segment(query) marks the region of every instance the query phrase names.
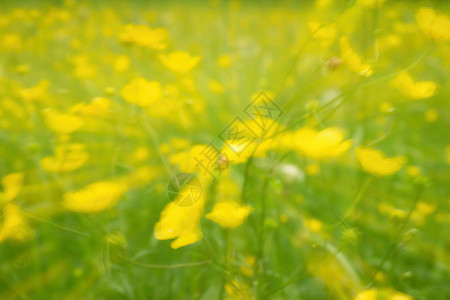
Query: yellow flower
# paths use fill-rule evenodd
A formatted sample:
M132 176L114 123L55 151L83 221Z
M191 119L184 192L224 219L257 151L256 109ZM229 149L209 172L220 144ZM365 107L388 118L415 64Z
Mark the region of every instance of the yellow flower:
M307 174L312 176L317 175L320 171L320 166L316 163L311 163L306 166L305 170Z
M129 68L130 64L130 60L128 56L126 55L120 55L114 60L113 67L116 72L122 73L126 71Z
M15 68L15 72L19 73L20 74L25 74L29 73L29 66L24 64L20 65L19 65Z
M320 221L314 218L307 218L303 221L303 225L311 231L311 232L318 233L320 232L323 226L323 223Z
M257 298L252 293L252 291L250 287L244 282L236 280L233 279L233 280L227 283L226 283L224 288L227 295L226 299L229 300L256 300Z
M217 223L224 228L235 228L241 226L244 222L253 209L246 205L241 205L235 201L222 201L215 204L212 211L206 215L206 219L207 218Z
M253 142L248 143L244 139L240 140L229 140L225 141L225 145L221 151L221 155L220 157L222 162L226 164L239 164L244 163L253 155L257 157L258 156L256 152L254 153L255 148L257 144Z
M248 277L253 277L254 273L254 266L256 261L256 257L252 255L248 255L246 256L245 257L245 264L240 267L240 272L244 275Z
M355 296L354 300L376 300L380 299L397 300L410 300L414 299L410 296L400 292L398 292L392 289L378 289L372 288L370 289L364 290L360 292Z
M165 41L167 39L168 33L166 29L162 28L151 29L150 27L144 25L140 25L128 24L124 28L119 35L119 39L121 43L128 44L135 44L139 46L152 49L159 50L165 49L167 45Z
M193 173L198 172L202 176L207 176L212 174L218 167L218 163L219 155L218 151L214 147L210 145L199 144L193 146L188 150L171 155L169 158L170 164L178 165L180 172Z
M186 198L193 197L191 188L187 187L181 191L175 200L167 205L161 213L159 221L155 224L154 231L154 237L159 240L176 239L170 243L171 248L175 249L192 244L198 241L202 238L202 233L199 226L201 217L204 209L204 191L199 195L195 196L197 201L192 201L192 205L185 205L181 206L176 204L182 202Z
M46 96L47 89L49 85L49 81L45 80L44 80L40 82L35 86L30 88L23 88L19 90L19 95L23 100L28 101L32 101L39 100Z
M85 150L85 145L81 144L73 143L75 144L60 145L56 146L55 151L55 155L46 157L41 160L41 165L46 171L51 172L67 172L75 170L82 166L88 160L89 154Z
M419 27L427 38L433 40L437 42L443 42L450 39L450 18L442 14L438 14L434 9L428 8L420 8L415 15L416 21Z
M159 55L159 58L166 67L173 72L178 73L186 73L193 69L196 65L200 62L201 58L200 56L192 56L188 53L183 51L176 51L166 55Z
M224 88L222 84L219 82L215 80L211 80L208 82L208 86L211 91L217 94L222 94L224 92Z
M386 0L357 0L357 4L364 7L371 8L376 8L381 6L385 1Z
M62 134L66 134L71 133L77 130L83 126L83 120L79 117L75 115L68 113L62 113L56 110L52 109L47 109L43 111L45 123L50 130L56 133Z
M22 51L24 47L23 42L23 41L20 35L12 33L7 34L3 35L3 43L2 45L4 49L6 49L10 50L14 52L18 52Z
M231 55L223 54L217 59L217 63L220 67L225 68L227 68L231 66L233 62L231 57L229 56Z
M419 167L415 166L409 166L407 169L407 171L408 175L412 177L416 177L420 175L421 173L421 169Z
M217 182L216 187L216 191L215 189L217 199L220 199L220 201L225 201L235 199L240 196L240 188L236 181L235 181L229 176L221 176L219 181Z
M14 199L19 193L22 188L24 174L22 173L11 173L4 177L1 181L1 183L3 187L3 192L0 193L0 200L7 202L8 202Z
M15 239L21 241L28 239L31 235L31 230L25 219L21 210L18 206L14 204L9 203L4 206L3 211L3 222L0 228L0 242L10 238Z
M84 79L88 79L94 77L97 73L97 68L91 62L87 56L83 55L78 55L73 58L74 68L74 74L77 78Z
M127 102L135 104L142 107L147 106L158 101L162 96L162 90L161 85L158 81L153 81L149 82L144 78L139 77L134 79L122 89L121 94L122 96Z
M284 146L280 141L281 137L275 134L286 127L281 125L272 119L256 115L253 120L237 121L233 122L231 126L227 128L227 131L223 133L223 137L228 137L229 139L225 141L225 145L221 151L222 157L232 164L238 164L246 162L251 156L258 157L265 157L267 152L270 150ZM252 104L256 105L257 101Z
M377 300L377 290L375 289L367 289L369 290L365 290L357 294L354 300Z
M439 115L437 110L435 109L428 109L425 113L424 117L426 121L431 123L436 121L438 119L438 115Z
M319 159L322 158L331 158L339 156L348 150L352 144L351 140L344 140L344 135L342 130L338 128L332 127L318 131L306 127L298 130L295 134L295 144L297 148L306 155L310 157Z
M111 102L108 98L100 97L96 97L92 99L92 100L89 104L81 103L80 103L71 109L70 112L79 112L84 115L86 116L97 117L103 117L108 115L110 111L111 106Z
M362 166L365 171L375 176L384 176L391 175L399 171L403 166L405 162L404 158L400 156L390 158L386 158L384 153L382 151L370 148L360 146L355 149L357 158L359 162Z
M323 26L318 22L313 21L313 22L308 23L308 28L314 39L321 41L322 47L326 47L332 44L335 39L336 35L336 28L334 24Z
M349 69L354 72L364 77L370 77L373 73L373 69L372 65L363 63L361 58L357 52L352 48L347 37L343 35L340 40L340 47L341 57L346 64Z
M72 211L83 213L93 213L103 211L112 208L124 194L126 192L127 188L125 184L108 181L98 181L100 182L93 183L78 191L69 192L64 194L63 199L63 206Z
M404 95L409 98L414 99L424 99L429 98L434 95L437 87L437 84L431 81L427 81L415 82L411 75L407 71L403 71L395 78L391 81L391 85L396 88Z
M417 204L417 211L421 214L425 216L429 215L435 211L437 207L436 206L435 204L431 204L426 202L420 201Z

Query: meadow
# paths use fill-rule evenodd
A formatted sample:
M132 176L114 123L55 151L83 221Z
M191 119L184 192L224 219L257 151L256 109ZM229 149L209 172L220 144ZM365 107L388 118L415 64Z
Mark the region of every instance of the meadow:
M450 240L450 88L448 84L450 61L450 1L336 0L296 1L173 1L0 1L0 299L304 299L371 300L450 299Z

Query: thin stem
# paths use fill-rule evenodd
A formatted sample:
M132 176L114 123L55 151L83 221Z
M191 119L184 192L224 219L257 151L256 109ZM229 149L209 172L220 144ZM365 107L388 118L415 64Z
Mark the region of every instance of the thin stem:
M394 238L394 239L391 245L383 258L377 267L368 284L368 287L372 285L376 275L383 267L385 263L398 246L398 241L406 228L413 212L415 209L425 190L425 187L422 186L418 191L414 200L413 204L409 210L407 215L405 219Z

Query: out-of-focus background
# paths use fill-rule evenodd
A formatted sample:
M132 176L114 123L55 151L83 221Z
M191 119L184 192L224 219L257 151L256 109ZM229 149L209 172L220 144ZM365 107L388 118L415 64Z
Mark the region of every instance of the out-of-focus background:
M448 1L337 0L297 1L1 1L0 14L0 299L443 299L449 299L449 171L450 157L449 120L450 10Z

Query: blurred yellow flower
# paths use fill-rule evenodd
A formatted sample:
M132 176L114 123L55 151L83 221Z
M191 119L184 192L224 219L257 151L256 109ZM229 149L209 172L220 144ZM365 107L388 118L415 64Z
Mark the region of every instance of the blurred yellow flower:
M323 225L324 224L320 221L314 218L307 218L303 220L303 226L307 228L312 232L316 233L320 233L322 229Z
M162 96L162 90L161 85L158 81L154 81L148 82L145 78L139 77L134 79L122 89L121 94L122 96L127 102L135 104L142 107L147 106L158 101Z
M88 160L89 154L85 150L85 145L76 143L72 144L65 144L59 145L55 147L55 155L46 157L42 159L40 163L44 170L51 172L67 172L75 170L82 166Z
M419 9L415 15L416 21L419 27L428 39L433 40L437 42L443 42L450 39L450 18L445 15L437 13L434 9L424 7Z
M201 58L200 56L192 56L188 53L183 51L176 51L166 55L162 54L158 56L162 63L170 70L175 73L186 73L193 69L196 65L200 62Z
M94 213L103 211L112 208L124 194L127 190L127 186L124 184L111 181L99 181L89 185L78 191L68 192L63 195L63 206L71 211L83 213Z
M76 131L82 127L84 123L82 119L74 114L66 113L62 113L54 109L45 109L43 112L45 122L48 128L52 131L56 133L63 134L67 134Z
M382 101L378 107L381 112L387 114L393 111L394 108L391 103L387 102L388 101L383 101L383 103Z
M340 47L341 57L349 69L354 72L364 77L370 77L373 73L373 69L372 65L363 63L361 58L357 52L352 48L348 39L346 36L342 36L340 40Z
M437 84L431 81L427 81L415 82L411 75L407 71L403 71L398 75L391 81L391 85L396 88L404 95L409 98L414 99L425 99L430 97L434 95L437 87Z
M419 167L415 166L409 166L406 170L408 175L412 177L416 177L420 175L421 173L421 169Z
M70 109L70 112L77 113L81 113L82 115L94 117L103 117L108 115L110 111L111 106L111 102L108 98L100 97L94 97L91 102L87 104L85 103L79 103Z
M8 202L14 199L18 194L22 188L23 184L23 180L24 174L20 172L21 173L13 173L9 174L2 179L1 182L3 188L3 192L0 193L0 203L3 202Z
M344 140L344 135L342 130L338 128L332 127L317 131L311 128L305 127L295 132L295 144L298 150L310 157L319 159L324 158L331 158L339 156L348 150L352 144L351 140Z
M47 91L47 89L50 84L48 80L44 80L39 82L36 86L29 88L23 88L19 90L19 95L23 100L28 101L32 101L39 100L43 99L46 95Z
M386 158L384 153L382 151L370 148L367 148L362 146L358 146L355 150L357 158L359 162L362 166L365 171L375 176L384 176L391 175L399 171L403 166L405 162L404 157L399 156L390 158Z
M435 109L428 109L425 113L424 117L425 121L429 122L430 123L434 122L438 119L438 115L439 115L437 110Z
M316 175L320 172L320 168L319 164L315 163L311 163L306 166L305 170L307 174L312 176Z
M224 88L222 84L219 82L215 80L211 80L208 82L208 86L211 91L217 94L222 94L224 92Z
M414 298L410 296L400 292L390 289L378 289L372 288L370 289L364 290L360 292L355 296L354 300L376 300L380 299L393 300L411 300Z
M217 63L220 67L225 68L227 68L231 66L233 61L232 60L231 56L226 54L222 54L217 60Z
M168 34L167 30L165 28L161 28L151 29L149 26L141 25L127 24L119 34L119 41L125 44L135 44L139 46L152 49L159 50L165 49L167 45L166 41Z
M313 21L308 23L308 27L311 34L313 38L320 41L323 47L326 47L330 45L334 42L336 35L336 28L334 24L325 25L321 25L319 22Z
M15 72L19 73L20 74L25 74L29 73L30 69L28 65L22 64L23 65L19 65L15 68Z
M197 201L192 201L192 205L180 206L174 203L178 203L187 197L193 197L192 190L187 187L181 191L175 200L166 205L166 206L161 213L159 221L154 225L154 237L159 240L176 239L170 243L171 248L175 249L192 244L198 241L202 238L202 233L200 229L200 219L203 213L204 207L204 191L199 195L195 196Z
M205 217L217 223L224 228L235 228L241 226L244 222L253 209L246 205L241 205L235 201L231 201L221 201L215 204L211 212L205 215L207 216Z
M246 256L245 257L245 264L240 267L240 272L244 275L250 277L252 277L254 274L254 265L256 261L256 257L252 255L248 255Z
M21 241L28 239L32 235L31 230L25 219L21 210L16 204L9 203L4 206L3 211L3 222L0 227L0 242L10 238Z
M125 72L129 68L130 64L130 60L128 56L126 55L120 55L114 60L113 65L113 67L116 72L121 73Z
M74 69L74 73L75 77L82 79L88 79L92 78L97 74L97 70L96 66L92 63L87 55L78 55L73 58Z
M231 300L256 300L257 298L252 293L252 291L250 287L244 282L236 280L232 280L231 282L226 283L224 288L227 295L228 296L224 299Z
M210 145L199 144L193 146L189 149L185 151L180 152L173 154L169 157L169 161L171 164L178 165L180 172L193 173L198 172L202 176L207 176L213 173L217 169L218 165L219 153L214 147Z
M22 37L20 35L12 33L8 33L8 34L3 35L3 41L2 45L4 49L10 50L14 52L18 52L22 51L24 46L23 43Z
M364 7L371 8L376 8L381 6L385 1L386 0L357 0L357 4Z

